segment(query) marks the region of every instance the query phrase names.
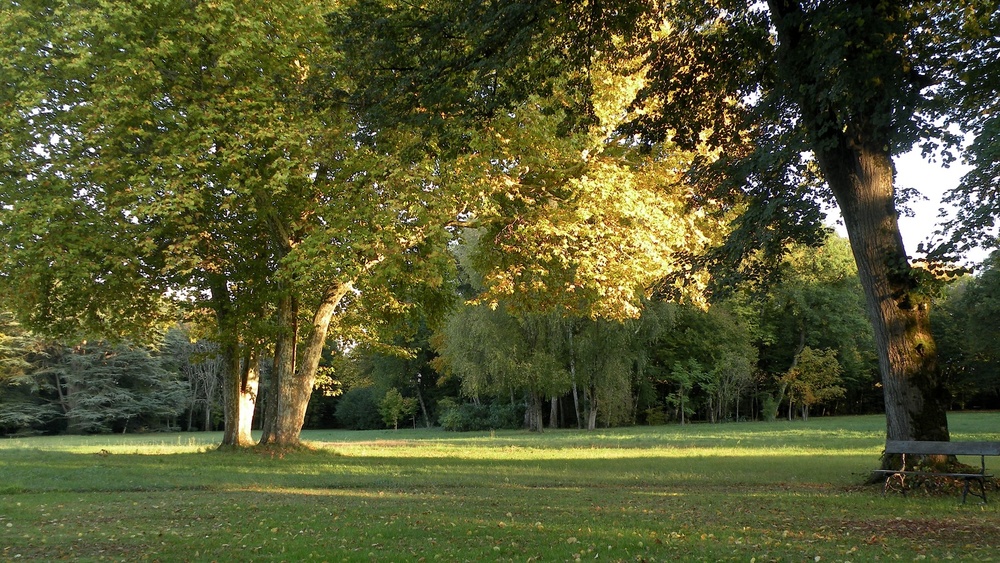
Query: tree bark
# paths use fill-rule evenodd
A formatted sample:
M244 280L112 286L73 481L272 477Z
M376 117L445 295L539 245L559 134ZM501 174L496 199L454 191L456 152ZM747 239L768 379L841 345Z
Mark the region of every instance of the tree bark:
M904 5L893 3L822 4L807 11L800 0L767 0L778 38L777 63L786 87L802 110L801 120L824 178L833 192L844 219L866 301L866 307L874 332L885 402L888 438L896 440L948 440L947 393L942 384L929 322L929 299L921 290L908 260L898 228L894 189L894 170L890 152L894 139L893 124L908 117L899 77L908 75L903 57L895 43ZM853 43L834 45L857 56L845 56L836 69L841 84L854 85L838 92L831 92L827 55L829 37L816 31L829 26L831 21L846 21L858 26L847 38ZM860 20L851 16L847 8L865 9L872 13ZM827 20L815 22L821 13Z
M235 327L235 322L230 295L224 278L212 279L211 290L211 301L215 310L218 329L223 341L220 345L225 366L223 390L224 426L224 435L220 447L248 447L253 445L251 430L255 403L257 396L257 379L255 369L247 365L246 369L254 371L244 372L241 360L239 331Z
M284 328L281 334L292 334L291 341L283 340L281 345L276 351L276 378L276 409L273 418L273 428L262 438L261 443L283 446L296 446L300 444L300 436L330 324L340 302L353 287L351 282L333 285L324 294L313 315L312 327L300 359L296 353L295 306L293 301L279 303L280 322Z

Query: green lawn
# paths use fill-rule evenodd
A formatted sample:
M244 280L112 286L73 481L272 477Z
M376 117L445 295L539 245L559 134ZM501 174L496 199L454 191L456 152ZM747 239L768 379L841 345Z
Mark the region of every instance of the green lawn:
M994 546L1000 545L1000 494L993 492L990 504L960 504L960 494L881 497L881 488L862 485L867 471L877 466L885 421L879 417L850 417L794 422L646 427L595 431L508 432L461 434L419 430L365 432L313 431L303 435L316 449L288 454L213 451L220 434L169 434L130 436L54 437L0 440L0 560L242 560L513 561L630 560L855 561L935 559L991 560L1000 558ZM1000 440L1000 413L951 414L952 439Z

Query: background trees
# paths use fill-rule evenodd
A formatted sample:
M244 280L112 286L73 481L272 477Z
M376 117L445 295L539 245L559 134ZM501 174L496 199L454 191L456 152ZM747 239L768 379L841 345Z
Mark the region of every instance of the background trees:
M975 276L966 276L953 283L939 300L939 305L932 318L935 330L941 335L941 352L943 369L950 389L957 404L964 407L970 401L978 401L981 406L992 407L1000 393L1000 358L995 344L1000 337L996 320L1000 310L997 296L1000 291L1000 272L998 268L998 257L995 252L984 264L981 272Z

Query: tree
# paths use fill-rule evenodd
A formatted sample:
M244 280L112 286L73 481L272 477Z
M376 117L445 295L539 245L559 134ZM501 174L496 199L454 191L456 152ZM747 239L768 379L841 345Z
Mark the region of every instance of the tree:
M798 402L801 406L802 416L804 420L808 419L810 407L843 396L845 392L844 388L839 385L841 381L841 368L832 350L815 350L806 346L798 354L794 366L783 376L782 381L788 385L789 419L792 419L792 405Z
M765 399L773 410L767 418L777 415L776 410L784 400L788 384L780 379L796 366L800 354L805 347L836 350L836 355L854 398L863 397L865 389L875 389L873 379L876 368L875 351L870 324L865 314L864 300L848 241L831 233L820 247L792 245L766 285L746 287L727 300L752 327L753 339L760 352L759 366L768 376L779 380L777 393Z
M1000 7L988 0L966 0L958 5L943 2L931 6L937 28L942 30L938 56L946 71L940 74L941 83L937 89L938 103L931 116L961 130L971 142L961 153L962 158L972 168L943 200L958 209L954 216L944 221L938 240L930 255L935 260L955 260L977 247L989 250L997 248L1000 241L997 220L1000 215L1000 192L997 188L1000 177L1000 119L996 111L996 95L1000 65L995 55L1000 35ZM954 155L946 154L946 163L953 159Z
M652 47L650 60L658 76L643 94L647 99L670 100L661 113L646 118L636 127L658 138L680 126L691 139L709 135L710 143L726 153L717 166L701 169L702 180L736 188L754 198L739 230L743 248L753 237L770 247L783 246L783 233L796 233L796 227L817 223L816 206L803 205L819 172L844 217L874 333L885 399L889 439L947 440L946 391L942 386L928 317L929 297L921 271L911 268L898 231L892 157L937 130L920 109L928 106L939 61L929 54L938 38L934 21L928 19L923 3L814 2L771 0L766 7L732 2L717 4L679 3L665 15L673 31ZM773 221L776 211L794 219ZM788 206L799 212L780 211ZM783 223L791 229L773 228Z
M690 359L686 362L676 362L669 372L668 381L675 386L675 391L666 397L667 404L675 409L676 416L682 426L696 412L691 394L695 386L703 381L705 376L702 366L695 359Z
M391 388L386 393L379 403L379 411L386 425L391 425L394 429L398 430L398 426L399 420L415 414L418 405L416 399L412 398L404 398L397 389Z
M512 404L520 394L526 405L526 427L536 431L543 431L542 401L544 397L558 396L570 389L570 378L565 365L560 359L562 341L561 319L555 314L514 316L502 306L493 309L485 305L465 305L447 319L436 341L440 357L435 363L441 370L460 379L462 393L477 400L481 397L509 397Z
M276 363L262 441L296 445L328 333L349 307L376 315L413 304L390 298L369 309L365 301L402 293L409 282L440 283L436 268L419 266L450 237L438 215L453 219L458 213L438 197L448 183L437 179L431 162L395 153L391 136L380 136L377 147L347 111L324 21L328 3L271 2L264 6L241 0L192 4L179 0L159 0L140 10L127 1L92 5L51 0L31 0L13 5L5 15L0 51L5 59L0 102L5 114L0 145L3 262L0 283L25 298L17 307L20 318L58 334L154 334L173 313L163 305L169 296L182 303L196 321L213 326L226 365L224 445L248 446L262 356L274 355Z
M33 373L40 392L52 398L67 422L67 428L70 433L101 433L116 430L124 432L130 427L163 429L175 427L176 418L187 406L189 390L188 385L174 374L163 369L160 358L139 347L123 344L113 346L103 342L83 342L71 347L59 345L53 346L44 365Z
M220 402L219 391L223 384L225 364L217 344L203 339L191 341L192 334L183 328L173 328L166 334L164 345L164 354L170 363L186 380L190 388L190 401L188 405L188 418L187 429L194 430L194 413L201 409L202 419L202 429L208 431L213 429L215 409Z
M739 406L752 380L757 357L748 328L741 318L725 303L716 304L706 310L688 305L669 303L652 303L647 306L642 321L654 326L648 337L648 376L659 389L658 394L674 408L678 419L687 421L697 410L698 406L704 407L704 418L717 423L732 416L738 417Z
M985 263L981 272L974 276L965 276L951 284L935 309L932 319L935 330L940 334L942 363L954 400L963 408L970 400L987 398L994 399L1000 394L1000 356L996 346L1000 333L996 320L1000 314L1000 302L997 297L1000 291L1000 256L995 252Z
M32 376L33 370L32 362L44 353L45 342L24 330L14 319L12 314L0 311L0 429L7 433L12 433L26 430L30 431L45 424L58 417L59 412L54 405L41 401L38 396L38 385Z
M712 201L697 201L682 183L682 173L694 155L667 140L651 148L638 146L632 137L619 131L617 126L646 109L630 107L636 91L645 83L642 59L614 55L634 50L602 29L581 29L548 3L469 3L444 0L421 4L360 0L348 3L330 19L356 86L351 95L366 123L381 135L400 128L423 131L414 150L433 154L437 166L465 183L464 224L478 227L474 261L484 286L479 301L495 305L502 301L511 313L559 311L568 317L576 315L620 319L639 316L642 296L651 294L659 281L662 292L702 301L704 279L691 275L692 263L723 230L703 212L688 213L692 206L713 207ZM569 50L560 36L548 34L550 25L595 41ZM617 3L624 18L636 15L639 3ZM590 9L574 5L583 22L602 25L588 16Z

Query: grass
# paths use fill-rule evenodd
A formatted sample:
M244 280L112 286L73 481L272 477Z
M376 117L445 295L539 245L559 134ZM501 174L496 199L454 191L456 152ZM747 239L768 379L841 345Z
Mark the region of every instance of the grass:
M530 560L693 561L854 561L934 559L997 560L999 496L994 492L990 504L960 504L960 493L881 496L881 488L862 485L868 471L877 465L885 430L881 417L847 417L796 422L648 427L596 431L508 432L461 434L422 430L363 432L317 431L303 433L314 449L289 453L213 451L220 434L24 438L0 441L0 560L104 560L415 561L419 560L472 561ZM961 413L950 416L953 439L1000 440L1000 413Z

